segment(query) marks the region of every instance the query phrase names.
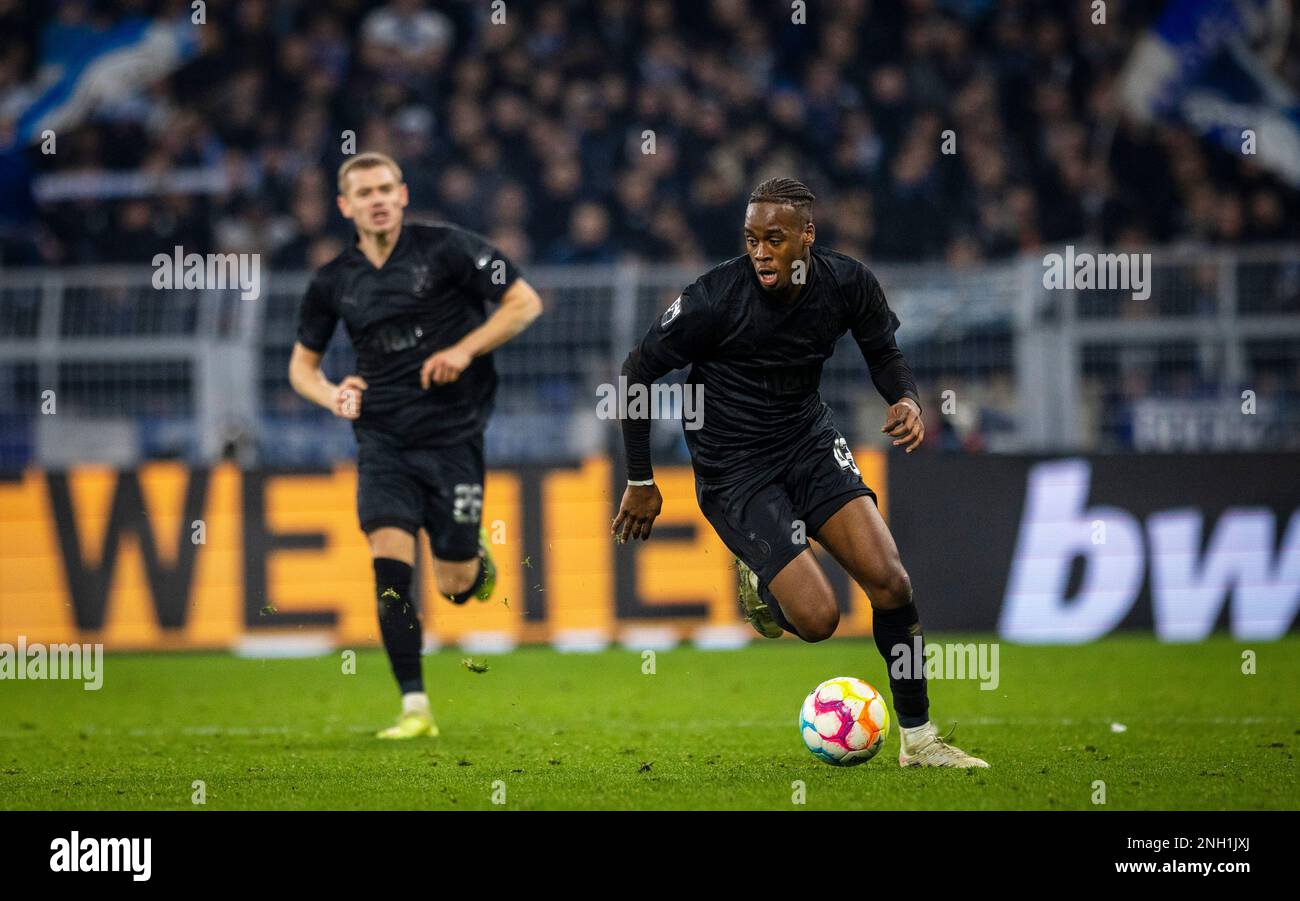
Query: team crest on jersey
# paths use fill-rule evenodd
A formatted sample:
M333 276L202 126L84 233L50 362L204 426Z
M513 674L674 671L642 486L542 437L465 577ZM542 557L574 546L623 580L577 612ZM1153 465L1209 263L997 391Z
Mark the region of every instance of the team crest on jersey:
M413 277L412 292L416 294L422 294L428 290L431 286L432 281L430 267L426 265L417 265L412 268Z
M771 555L771 545L765 540L761 538L754 532L749 532L748 537L751 542L750 552L754 554L755 561L766 561Z
M661 320L661 327L667 327L681 313L682 303L682 297L679 295L675 301L667 308Z
M833 452L836 462L841 469L846 472L850 471L855 475L860 477L861 474L854 460L845 438L838 436L833 445Z

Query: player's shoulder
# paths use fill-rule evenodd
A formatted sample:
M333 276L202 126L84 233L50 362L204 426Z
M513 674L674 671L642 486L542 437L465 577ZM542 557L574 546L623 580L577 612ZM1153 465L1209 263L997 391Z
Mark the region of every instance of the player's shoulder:
M468 230L452 222L422 220L418 221L408 221L401 226L411 235L414 240L422 242L436 242L458 237L463 233L468 233Z
M666 314L663 323L666 327L681 311L689 312L688 319L700 324L708 322L716 324L718 316L725 316L729 305L725 302L727 298L734 297L737 290L743 288L750 264L747 257L741 256L718 264L701 275L693 282L686 286Z
M330 260L314 271L309 283L309 290L329 293L339 281L341 276L346 272L349 266L354 248L346 248Z
M415 222L403 227L410 229L416 251L430 262L448 264L467 257L473 258L480 269L491 258L499 254L488 238L471 229L446 221Z
M813 255L822 262L835 283L842 289L848 289L865 286L869 288L879 284L874 274L866 264L854 257L827 247L823 247L815 244L813 248Z
M485 242L486 238L472 230L451 222L443 221L421 221L404 224L403 228L408 229L414 243L423 249L434 251L444 251Z
M741 255L718 264L701 275L687 290L693 294L698 294L712 302L716 299L728 297L737 290L747 287L752 271L752 265L747 256Z

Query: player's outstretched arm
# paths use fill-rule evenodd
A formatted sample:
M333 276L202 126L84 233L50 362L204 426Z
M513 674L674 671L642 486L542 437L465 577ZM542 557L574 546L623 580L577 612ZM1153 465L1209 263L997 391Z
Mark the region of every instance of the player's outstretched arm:
M354 420L360 416L362 394L369 386L360 376L350 375L337 385L328 380L321 369L322 353L309 349L300 342L295 342L289 366L289 380L291 385L300 396L329 410L337 417Z
M891 334L876 347L863 349L864 357L871 372L872 380L880 394L890 405L881 432L893 437L892 446L905 446L906 453L911 453L924 439L924 427L918 393L911 370Z
M851 299L853 317L851 330L870 371L873 384L890 406L881 432L894 438L893 446L904 445L908 454L920 444L925 436L918 391L913 374L895 340L894 333L901 323L889 308L879 283L864 267Z
M912 372L891 333L872 348L863 347L864 358L870 370L873 382L880 394L890 405L881 432L893 437L892 446L904 446L907 453L911 453L924 439L924 426L918 392Z
M651 423L649 419L625 416L621 423L624 442L625 460L629 481L610 531L618 542L624 543L632 539L648 540L655 520L662 510L663 501L658 487L654 484L650 450L650 433ZM647 387L663 374L648 366L642 353L642 346L630 353L622 368L622 376L629 392L636 386Z
M516 278L502 296L499 308L479 327L470 332L456 344L435 353L425 360L420 372L421 386L426 389L432 384L444 384L456 381L475 358L494 350L524 331L543 312L543 304L538 294L523 278Z
M626 358L621 371L621 381L630 396L635 391L649 397L649 386L673 369L681 368L696 360L709 344L715 331L711 309L702 285L697 282L679 295ZM651 422L648 416L623 415L621 422L628 484L610 530L621 543L634 538L649 539L655 520L662 510L662 496L653 479L650 449Z

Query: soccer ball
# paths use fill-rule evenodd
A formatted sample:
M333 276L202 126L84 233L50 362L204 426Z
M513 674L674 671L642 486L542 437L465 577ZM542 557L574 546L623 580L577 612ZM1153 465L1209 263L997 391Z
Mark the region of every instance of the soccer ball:
M804 743L813 754L828 764L839 766L854 766L867 762L879 751L888 735L890 720L888 708L883 698L870 684L853 677L834 677L821 683L806 698L801 709L799 726Z

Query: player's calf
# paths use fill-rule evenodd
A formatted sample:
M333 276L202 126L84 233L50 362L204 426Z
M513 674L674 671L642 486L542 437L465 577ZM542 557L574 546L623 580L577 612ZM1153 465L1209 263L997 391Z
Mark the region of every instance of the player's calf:
M480 528L478 557L462 562L451 562L435 560L435 577L439 592L455 604L460 605L473 598L483 601L488 600L494 591L496 580L496 566L487 541L485 531Z
M816 643L832 637L838 626L839 618L839 611L832 598L829 605L822 601L815 602L805 607L796 607L797 612L791 612L788 617L797 630L797 635L805 641Z
M383 644L395 678L403 694L423 692L423 684L420 655L422 639L422 630L418 609L411 591L412 566L401 560L380 557L373 560L379 623Z
M453 599L469 592L479 577L480 565L478 559L468 561L452 563L440 562L435 573L435 579L438 592L442 595Z
M833 594L821 594L812 590L791 596L787 591L779 603L773 598L774 605L784 614L782 620L787 629L804 641L812 643L820 642L832 637L838 626L840 613Z
M807 642L819 642L831 637L838 626L840 613L834 592L811 552L806 550L776 575L768 588L777 608L788 623L788 630Z

